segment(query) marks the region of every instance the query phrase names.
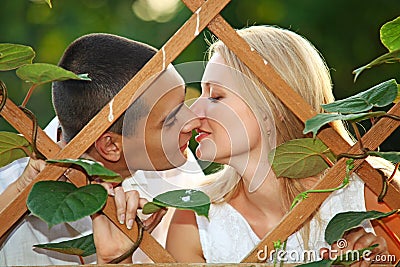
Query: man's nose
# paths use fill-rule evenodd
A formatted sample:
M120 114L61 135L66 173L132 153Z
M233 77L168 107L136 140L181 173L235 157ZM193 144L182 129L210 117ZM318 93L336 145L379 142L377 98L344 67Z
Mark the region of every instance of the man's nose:
M184 107L185 118L184 118L186 123L185 124L182 128L181 132L186 133L190 132L195 129L200 127L201 125L200 118L190 109L186 107Z

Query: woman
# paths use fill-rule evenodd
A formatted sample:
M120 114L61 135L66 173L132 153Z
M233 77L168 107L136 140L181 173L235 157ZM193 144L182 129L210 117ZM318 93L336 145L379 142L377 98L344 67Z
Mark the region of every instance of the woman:
M267 159L268 152L277 145L296 138L305 137L302 133L304 126L222 42L218 41L210 47L210 60L206 68L202 83L202 96L190 107L202 120L196 139L199 143L196 153L200 159L230 165L219 176L216 186L209 191L214 202L211 206L209 219L196 216L193 212L177 210L170 226L167 242L167 248L178 261L189 262L240 262L268 232L272 230L289 210L290 205L296 195L313 186L325 173L302 179L290 179L276 176L271 169ZM332 93L329 70L316 49L306 40L294 32L274 27L262 26L255 26L237 31L268 63L272 65L279 75L317 111L322 112L320 105L334 101ZM354 174L349 186L331 195L314 215L299 231L288 238L287 251L296 251L300 253L305 250L319 251L326 246L323 235L327 222L337 213L348 210L365 210L364 185ZM388 253L385 240L371 233L372 227L366 222L365 229L357 228L347 234L348 249L364 247L378 243L379 247L374 250L375 255L379 253ZM334 126L345 139L350 140L342 124L336 122ZM284 259L298 262L304 259ZM335 244L331 249L338 249Z

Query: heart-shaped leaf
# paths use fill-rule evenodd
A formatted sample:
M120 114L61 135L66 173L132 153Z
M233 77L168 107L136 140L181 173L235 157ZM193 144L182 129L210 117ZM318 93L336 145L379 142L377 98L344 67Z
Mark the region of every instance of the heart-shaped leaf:
M23 80L35 84L43 84L48 82L57 81L61 81L70 79L90 81L90 78L85 74L78 75L70 71L64 69L55 65L44 63L33 63L35 64L25 65L19 68L16 72L17 76Z
M5 71L15 69L23 65L27 64L31 64L33 59L35 56L35 52L31 47L23 45L16 44L2 43L0 46L0 71Z
M277 177L298 178L303 178L315 175L329 167L327 160L331 162L335 162L335 157L326 145L320 139L306 138L298 139L291 140L277 147L269 153L269 161L272 162L272 167Z
M79 238L61 242L55 243L37 244L33 246L35 247L55 251L65 254L75 255L84 257L92 255L96 253L96 250L93 238L93 233Z
M118 183L123 181L123 179L119 174L112 171L106 168L102 165L95 161L87 159L50 159L46 161L49 163L73 164L77 165L83 168L88 175L91 176L95 176L102 179L103 181L110 182L118 182Z
M369 63L363 66L358 68L352 72L355 76L354 77L354 83L358 77L364 70L369 69L376 66L386 63L393 63L400 62L400 49L393 51L385 54L375 59Z
M397 84L395 80L391 79L375 86L365 91L350 97L327 104L321 105L327 112L348 113L357 113L367 111L375 107L383 107L393 103L393 102L397 96L398 92Z
M381 28L380 31L380 37L381 41L383 44L390 52L400 49L400 17L397 17L397 18L384 24Z
M24 137L19 135L15 133L7 132L0 132L0 167L5 166L17 159L28 156L32 153L32 148L30 144Z
M359 226L365 220L370 220L384 218L398 212L398 210L394 210L387 213L384 213L377 211L372 210L372 211L358 212L354 211L345 212L337 214L330 220L325 231L325 241L331 245L342 237L345 232L349 230Z
M322 113L318 114L305 122L305 127L303 131L304 135L305 134L312 132L314 137L315 137L319 129L326 124L336 120L345 120L351 122L357 122L370 118L375 117L379 117L387 113L383 111L378 111L374 112L370 112L354 114L332 114Z
M181 190L175 190L164 193L159 195L154 198L152 202L147 202L143 208L143 213L146 214L152 213L152 211L158 211L157 206L161 208L164 207L173 207L178 209L187 210L191 210L195 212L200 216L204 216L208 218L208 214L210 206L210 199L204 192L197 190L189 189L187 190L183 189Z
M146 203L143 207L142 212L144 214L151 214L157 212L164 207L162 206L156 205L156 204L152 202L150 202Z
M41 181L36 183L35 183L30 192L27 201L27 207L33 214L44 221L51 227L54 225L61 223L75 221L100 211L106 202L107 196L107 192L100 184L91 184L78 188L74 185L70 183L57 181Z
M385 159L395 164L399 162L400 162L400 152L384 152L372 151L368 151L368 155L375 156L377 156Z

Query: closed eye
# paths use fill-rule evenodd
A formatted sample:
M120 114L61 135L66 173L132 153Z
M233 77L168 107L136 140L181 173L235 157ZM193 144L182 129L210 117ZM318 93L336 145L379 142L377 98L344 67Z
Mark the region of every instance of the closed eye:
M222 97L210 97L208 98L211 102L215 103L222 99Z

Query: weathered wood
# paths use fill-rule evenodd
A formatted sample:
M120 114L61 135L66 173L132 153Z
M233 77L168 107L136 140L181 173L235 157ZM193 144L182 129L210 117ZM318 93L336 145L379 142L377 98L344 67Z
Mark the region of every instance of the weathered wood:
M140 87L147 79L161 71L179 55L182 51L206 25L210 22L208 26L270 89L300 120L304 121L312 117L316 114L308 104L284 82L270 65L266 64L256 51L251 51L250 47L230 26L221 16L217 15L230 0L210 0L205 3L201 0L184 0L185 4L193 11L197 10L189 20L183 26L146 65L121 91L113 100L114 121L107 121L110 110L107 104L94 119L61 151L40 129L38 135L38 148L45 156L55 158L77 158L128 108L130 103L143 93L145 89ZM329 194L311 194L308 200L300 202L293 211L286 215L278 226L266 236L262 243L270 246L272 241L285 239L296 230L325 199ZM19 218L26 212L25 201L32 185L30 185L9 205L4 209L0 211L0 220L6 224L0 226L1 235ZM363 137L364 144L371 149L375 148L397 128L398 124L388 120L382 120ZM7 101L7 105L1 113L19 132L23 133L29 141L32 130L32 123L22 112ZM346 152L348 149L351 153L359 152L357 147L351 148L333 129L329 128L320 132L318 136L322 140L336 153ZM146 232L141 247L155 262L171 262L176 261ZM314 188L321 189L335 187L341 183L345 167L344 160L340 160ZM361 165L357 172L375 193L379 193L380 175L364 161L356 161L357 166ZM108 201L104 210L106 215L125 233L135 240L136 236L136 227L129 231L117 222L115 208L112 202ZM46 180L50 177L58 177L63 174L66 168L55 166L48 166L40 174L34 182L41 180ZM391 185L385 200L390 207L399 207L400 199L398 193ZM69 176L74 183L82 181L80 171L70 172ZM208 264L162 264L161 266L211 266ZM248 262L256 262L256 249L244 260ZM398 115L398 105L390 111ZM379 136L374 128L378 128L379 123ZM258 264L255 266L269 266L264 264ZM249 266L244 263L240 266ZM161 255L157 254L161 251Z
M20 133L24 135L26 139L30 142L32 142L32 138L33 124L32 120L15 104L8 98L4 107L0 114L7 121ZM36 142L38 150L44 155L50 158L55 156L58 153L59 149L58 145L54 143L40 127L38 127L37 136ZM2 97L0 94L0 100Z
M260 262L257 256L258 251L266 245L270 250L273 249L273 242L279 240L285 240L293 233L297 230L299 226L303 224L319 206L329 195L329 193L315 193L309 194L308 198L296 205L294 209L290 211L272 231L268 233L258 245L246 257L242 262ZM365 146L375 150L387 136L385 135L391 133L381 133L381 131L375 129L390 129L394 125L398 124L398 122L391 120L382 119L369 131L363 136L362 141ZM345 158L341 158L332 168L331 167L323 179L318 182L313 188L316 189L323 189L334 188L338 186L342 183L345 172ZM400 105L399 103L391 109L390 113L400 115ZM349 151L349 153L361 153L358 145L356 143ZM354 162L355 168L359 167L365 160L357 160ZM398 195L398 192L392 196Z
M219 14L207 27L256 74L260 79L300 120L304 122L317 114L306 101L289 86L276 72L271 65L266 62L254 49L252 50L248 43L238 35ZM307 200L302 202L291 212L287 215L273 231L266 236L263 240L244 260L244 262L260 262L257 258L257 251L265 245L268 245L270 249L273 248L272 242L278 240L286 240L312 213L330 194L313 194ZM366 139L364 145L370 149L374 149L378 146L398 127L399 123L391 120L381 120L378 124L374 126L362 140ZM317 136L323 141L336 153L346 152L350 146L340 135L331 128L327 128ZM320 189L333 188L341 184L345 168L344 159L342 162L335 165L329 172L326 177L315 186L315 189ZM380 174L370 166L367 162L358 161L357 166L364 165L360 168L364 171L358 172L371 190L378 194L381 187L377 187L378 183L382 183ZM391 208L396 208L400 207L400 193L390 184L387 196L385 200ZM193 11L199 5L204 1L200 0L183 0L186 5ZM350 148L350 154L356 151L360 153L356 147ZM398 113L397 107L392 108L391 113L396 114Z
M146 89L143 85L149 78L160 74L192 41L207 25L231 0L210 0L200 7L188 20L170 39L163 47L124 87L84 128L76 137L72 140L58 153L51 157L60 158L77 158L83 154L95 141L100 135L104 132L117 120L133 101L139 97ZM0 236L3 236L6 231L25 214L27 209L25 203L29 192L34 182L50 179L48 177L59 177L65 172L66 168L62 168L53 165L49 165L38 175L31 185L26 187L15 199L10 200L10 204L0 211L0 221L2 221ZM152 260L164 262L174 262L173 257L164 249L159 250L155 240L146 233L140 247ZM113 221L116 217L115 208L110 204L105 207L105 210L114 214L104 213ZM113 120L109 120L110 109L113 111ZM118 223L116 225L125 233L125 228ZM136 237L128 236L134 241ZM23 126L20 130L27 130ZM47 140L44 146L51 141ZM7 111L3 110L2 114ZM136 229L135 225L132 229Z

